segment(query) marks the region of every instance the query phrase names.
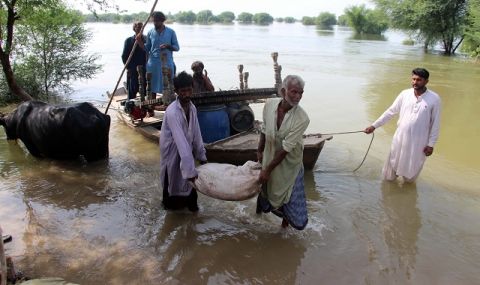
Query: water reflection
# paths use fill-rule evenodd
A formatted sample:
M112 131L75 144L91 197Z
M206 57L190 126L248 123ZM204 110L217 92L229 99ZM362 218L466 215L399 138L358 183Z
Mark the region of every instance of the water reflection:
M333 28L321 27L317 27L316 33L320 36L334 36L335 34Z
M10 140L6 141L6 137L0 137L0 140L5 140L4 147L0 145L0 149L3 149L5 159L0 159L0 176L5 179L12 175L18 171L17 161L22 162L26 160L27 155L17 142L18 141Z
M30 156L24 165L19 165L19 182L22 184L21 189L26 200L67 209L78 209L86 207L92 204L99 204L107 201L109 180L108 161L101 161L87 164L81 160L71 161L55 161L38 159Z
M383 35L364 34L359 34L355 33L349 38L352 40L372 41L387 41L388 39Z
M410 281L415 270L417 251L417 242L420 229L422 225L419 209L417 207L417 188L415 183L408 183L402 184L384 181L381 185L382 199L382 204L386 217L383 227L384 239L390 252L390 266L393 267L392 274L398 274L398 280L406 279Z
M174 280L180 284L213 284L266 283L294 284L297 277L297 271L306 250L301 241L293 237L283 238L276 233L263 234L245 229L242 225L225 221L221 221L213 217L201 216L194 217L190 214L170 212L165 215L164 223L155 243L157 255L161 257L160 267L162 271L167 273Z

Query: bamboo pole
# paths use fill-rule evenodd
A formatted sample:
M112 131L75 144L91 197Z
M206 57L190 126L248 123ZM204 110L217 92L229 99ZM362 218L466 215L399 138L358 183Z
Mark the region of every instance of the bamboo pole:
M129 63L138 44L136 40L127 60L123 68L119 78L111 94L112 94L108 104L105 111L105 114L107 114L112 101L115 94L115 90L118 88L119 84L123 77L125 70ZM143 36L143 32L145 27L149 21L154 11L158 1L159 0L155 0L155 1L152 7L149 15L144 23L140 32Z

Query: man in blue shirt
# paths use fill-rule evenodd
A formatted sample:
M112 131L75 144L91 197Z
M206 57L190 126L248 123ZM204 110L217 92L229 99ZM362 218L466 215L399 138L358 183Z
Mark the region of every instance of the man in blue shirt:
M179 51L179 46L176 35L174 30L164 25L166 18L162 12L157 11L152 14L154 27L147 33L147 40L145 45L145 49L148 53L147 72L152 73L151 86L152 98L156 98L156 93L163 93L162 61L162 55L164 55L166 59L166 66L171 70L171 80L174 77L176 70L173 58L173 51Z

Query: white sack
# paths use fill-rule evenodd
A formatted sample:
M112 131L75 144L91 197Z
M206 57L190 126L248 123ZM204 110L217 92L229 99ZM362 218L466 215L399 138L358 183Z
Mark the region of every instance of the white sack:
M242 166L237 166L229 164L215 163L208 163L197 167L198 177L195 182L195 188L200 192L208 196L222 200L235 201L247 200L260 192L261 186L258 182L258 178L261 170L261 166L258 162L248 161Z

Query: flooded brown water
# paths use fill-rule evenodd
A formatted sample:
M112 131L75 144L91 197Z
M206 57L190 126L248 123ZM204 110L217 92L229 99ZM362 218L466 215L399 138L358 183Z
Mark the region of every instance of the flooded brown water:
M275 24L268 27L246 26L192 26L174 25L182 49L175 56L178 71L188 69L193 60L202 60L216 88L229 89L238 86L237 64L243 64L250 73L249 87L269 87L273 85L273 72L270 52L278 51L284 74L300 74L307 83L301 104L309 114L311 121L308 131L326 133L362 130L380 115L401 90L409 87L411 68L425 66L431 74L429 87L441 95L443 103L440 139L417 182L412 185L382 182L380 173L395 129L395 120L378 130L366 162L356 173L351 172L361 161L371 137L364 134L340 135L326 143L314 171L306 172L305 177L310 222L304 231L280 230L280 219L270 215L255 215L255 200L240 202L224 202L200 195L198 214L166 212L161 206L158 146L135 134L116 119L114 110L109 112L113 119L110 136L110 158L104 162L85 164L80 161L58 162L33 158L20 145L6 141L4 132L0 130L0 223L5 233L13 235L14 240L5 247L18 267L29 276L59 276L78 284L479 284L480 238L480 135L479 91L480 66L458 57L453 58L423 53L421 47L402 46L403 34L388 32L383 40L357 40L346 30L322 31L300 25ZM130 25L95 24L90 26L94 33L91 49L103 55L104 72L90 82L78 82L72 100L95 102L100 108L107 100L101 94L113 88L121 69L120 56L124 38L130 34ZM258 119L262 105L253 105Z

